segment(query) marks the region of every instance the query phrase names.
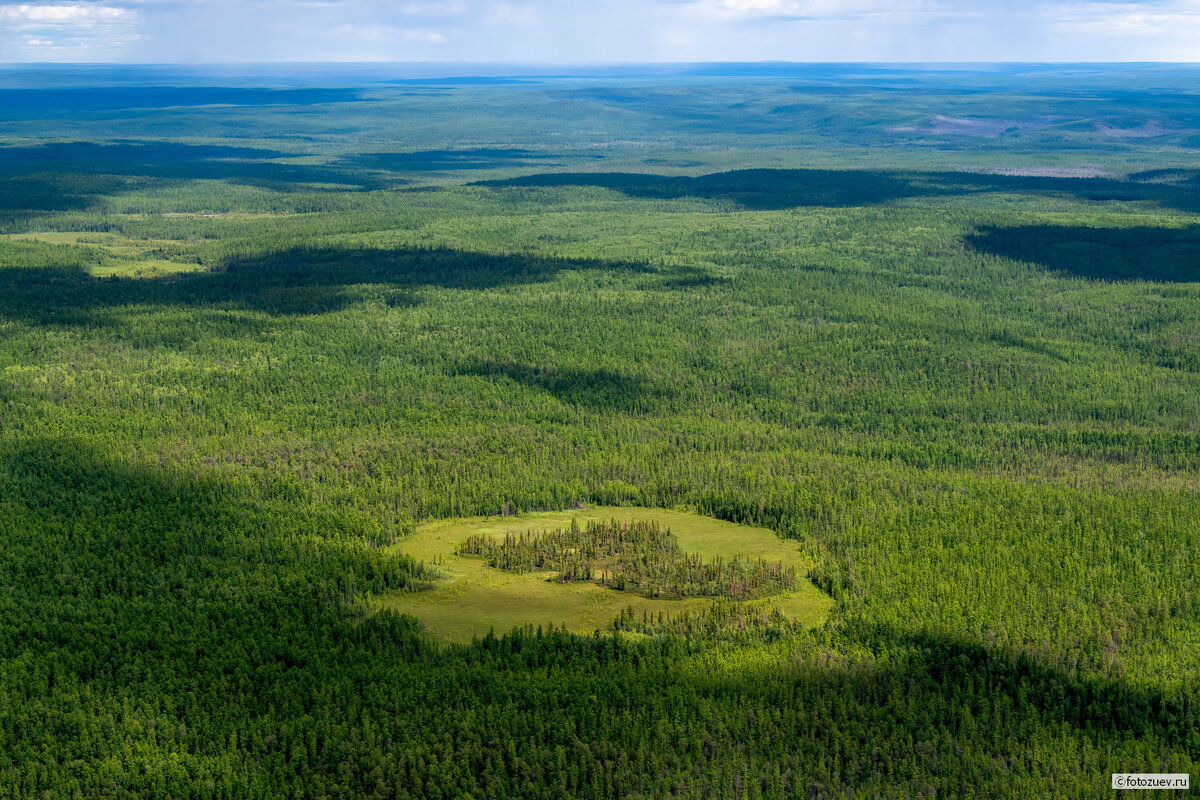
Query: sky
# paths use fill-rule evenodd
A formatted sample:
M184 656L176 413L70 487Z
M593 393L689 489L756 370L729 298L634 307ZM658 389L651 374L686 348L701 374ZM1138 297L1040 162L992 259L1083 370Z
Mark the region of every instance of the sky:
M497 62L565 64L744 61L853 62L1136 61L1200 61L1200 0L595 0L109 0L8 3L0 0L0 62L248 63L253 62Z

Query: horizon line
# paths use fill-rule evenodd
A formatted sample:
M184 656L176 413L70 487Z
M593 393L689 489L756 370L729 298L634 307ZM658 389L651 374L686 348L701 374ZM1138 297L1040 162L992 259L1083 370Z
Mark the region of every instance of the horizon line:
M985 60L973 61L953 60L809 61L772 59L768 60L661 61L584 61L576 62L503 60L489 61L454 60L409 60L391 61L379 60L357 61L342 60L264 61L193 61L179 62L143 61L0 61L0 68L20 67L111 66L204 67L283 66L485 66L489 67L570 68L723 66L968 66L1200 66L1200 60L1190 61L1115 60L1111 61L1045 60Z

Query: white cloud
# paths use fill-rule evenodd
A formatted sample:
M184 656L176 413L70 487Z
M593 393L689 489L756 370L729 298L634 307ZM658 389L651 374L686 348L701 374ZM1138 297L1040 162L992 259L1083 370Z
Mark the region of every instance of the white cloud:
M401 10L403 15L410 16L451 17L464 15L470 11L469 5L462 0L439 0L432 2L415 2L404 5Z
M431 28L405 27L384 24L378 25L347 25L343 24L329 30L330 36L322 37L313 37L314 41L322 38L344 45L358 44L372 48L383 47L382 53L388 53L386 49L398 43L415 44L433 44L438 45L447 43L450 39L445 32ZM312 31L297 29L292 36L314 36ZM370 53L360 51L359 55L365 56Z
M1163 30L1168 26L1183 24L1193 26L1198 22L1197 11L1182 4L1154 4L1130 2L1084 2L1070 5L1062 9L1044 9L1043 13L1048 23L1059 26L1088 26L1120 33L1127 32L1132 33Z
M403 29L401 32L401 37L404 42L412 43L435 44L444 44L448 42L448 37L441 31L421 29Z
M933 3L917 0L898 0L890 3L879 0L696 0L697 4L719 12L736 16L798 17L815 20L824 19L838 19L861 14L907 12L930 7Z
M999 18L1006 15L1034 13L1043 16L1103 15L1117 13L1122 9L1145 12L1156 10L1168 13L1197 13L1200 9L1200 0L1034 0L1008 0L1003 4L985 0L670 0L674 4L704 12L722 14L731 17L792 17L808 21L837 21L870 17L907 17L913 20L947 18Z
M126 8L109 6L85 5L40 5L23 4L19 5L0 5L0 21L22 25L60 25L83 26L107 23L132 21L137 16L136 12Z
M1200 57L1200 4L1195 0L1161 0L1157 2L1104 2L1093 1L1072 3L1062 8L1041 8L1041 25L1073 51L1082 51L1091 57L1084 60L1106 60L1113 57L1130 60L1165 61L1197 61Z
M66 4L0 4L0 60L113 61L126 57L131 44L139 40L139 13L136 9L107 5L78 3Z
M486 24L496 26L533 27L540 24L540 16L536 7L531 5L518 6L505 2L501 2L492 6L485 18Z
M0 0L0 60L86 60L193 61L404 60L592 62L791 60L797 61L1200 60L1200 0L771 0L91 0Z
M799 4L794 2L788 2L784 0L724 0L720 3L722 7L735 12L750 13L766 12L773 13L787 13L796 11Z

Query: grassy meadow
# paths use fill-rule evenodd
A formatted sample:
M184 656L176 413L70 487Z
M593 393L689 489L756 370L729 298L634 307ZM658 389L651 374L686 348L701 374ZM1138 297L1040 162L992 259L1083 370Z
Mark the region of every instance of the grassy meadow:
M462 642L528 625L562 627L574 633L586 635L610 628L622 611L631 608L635 617L702 612L713 602L705 598L661 599L614 591L589 582L567 584L551 582L546 573L507 573L487 566L479 559L456 554L456 547L470 534L482 533L501 540L507 533L536 532L569 526L572 518L582 525L585 521L656 522L668 528L685 552L698 554L708 559L737 555L779 562L806 572L812 565L801 558L797 548L767 529L727 522L682 511L623 507L595 507L569 512L537 512L515 517L493 517L441 520L420 525L398 548L408 555L433 566L441 576L430 589L417 592L395 592L378 600L382 607L418 618L426 630L449 640ZM787 617L812 626L826 620L832 601L809 582L796 589L763 600L740 603L748 614L762 614L778 608Z

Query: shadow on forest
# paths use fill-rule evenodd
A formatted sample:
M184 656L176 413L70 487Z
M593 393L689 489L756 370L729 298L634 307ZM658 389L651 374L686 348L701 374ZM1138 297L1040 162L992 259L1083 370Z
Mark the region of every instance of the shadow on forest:
M494 380L507 380L549 393L562 402L595 410L613 410L625 412L645 412L651 410L661 401L670 396L670 391L641 376L631 376L605 369L581 369L569 367L539 367L521 363L488 361L475 363L460 367L454 374L461 376L476 376Z
M329 184L360 189L375 189L396 185L396 180L385 181L344 167L312 164L281 163L276 160L297 155L266 149L213 145L190 145L174 143L123 141L105 144L82 141L0 148L0 176L30 182L33 189L38 179L48 184L47 191L17 194L10 191L0 195L0 207L8 209L35 209L56 210L54 194L70 189L73 181L79 184L79 195L103 195L125 184L116 177L189 180L198 179L226 180L283 191L300 189L311 190L314 184ZM104 176L111 179L108 185L91 186L87 180L80 181L76 176Z
M354 576L375 591L402 586L423 574L408 557L372 547L379 528L361 515L305 504L306 490L299 479L282 475L265 478L264 493L256 498L215 468L200 476L126 464L82 443L45 437L0 446L0 527L6 545L0 556L0 582L20 589L26 615L0 614L0 628L17 620L55 619L56 637L47 637L44 623L24 630L26 646L53 652L65 646L106 663L138 662L159 675L165 669L203 670L216 664L244 662L253 643L247 625L261 625L264 612L274 617L271 629L305 629L305 616L320 612L335 620L342 615L337 605L353 594ZM172 665L173 659L186 655L184 665ZM286 652L289 644L280 640L275 646ZM0 629L0 639L14 631Z
M754 169L714 173L697 177L659 175L644 173L561 173L539 174L504 180L482 181L478 185L494 187L549 187L574 186L612 189L632 197L658 199L694 198L732 201L749 210L773 210L810 205L841 207L882 203L918 193L915 186L901 175L874 171L804 170Z
M611 189L631 197L655 199L693 198L734 202L746 210L778 210L805 206L846 207L882 204L907 198L963 195L992 192L1046 194L1064 194L1086 202L1147 201L1168 208L1200 212L1200 196L1195 179L1155 182L1139 179L1130 181L1102 178L1059 178L960 172L911 173L868 170L752 169L713 173L696 177L659 175L644 173L546 173L501 180L479 181L475 185L494 187L595 187Z
M48 212L87 208L96 198L133 189L154 188L154 181L212 179L288 192L332 189L365 191L393 188L410 183L403 174L431 171L457 172L508 167L555 167L557 155L517 148L483 148L349 155L331 164L299 164L280 161L294 155L268 149L126 140L103 144L83 141L0 148L0 222L21 220ZM601 187L638 198L667 199L693 198L732 203L745 210L776 210L807 206L848 207L883 204L909 198L964 195L994 192L1071 197L1084 202L1146 202L1190 212L1200 212L1200 182L1193 171L1162 171L1133 175L1131 179L1042 177L959 172L911 173L871 170L749 169L696 176L665 176L648 173L538 173L510 179L480 181L473 185L492 187Z
M930 742L943 735L957 742L959 756L969 747L982 757L1026 754L1032 736L1060 737L1064 724L1088 736L1144 739L1150 736L1178 751L1195 752L1200 743L1200 728L1189 698L1182 694L1171 695L1093 674L1072 675L1026 656L943 635L905 632L881 626L867 630L849 628L844 635L876 655L875 661L810 653L808 657L797 657L798 679L782 678L779 668L748 668L735 674L725 673L711 679L695 675L690 690L701 696L721 695L749 708L759 699L779 709L790 706L812 716L821 729L866 746L862 752L893 758L938 757ZM472 644L470 657L486 660L503 650L505 666L538 668L545 660L529 628L510 631L505 642L490 637ZM943 751L939 760L953 761L953 751ZM913 749L913 740L924 740L924 748ZM844 648L835 640L833 650Z
M411 183L399 175L389 176L383 173L480 170L507 167L559 166L551 155L518 148L483 148L387 153L367 153L348 156L327 164L283 163L280 159L297 158L297 154L262 148L129 140L102 143L83 141L47 143L21 147L0 147L0 221L24 219L42 212L86 209L97 197L148 187L147 180L222 180L285 192L312 191L330 187L340 190L373 190L392 188Z
M1180 228L1152 227L1109 228L1080 226L1037 225L1027 226L982 228L964 240L977 251L1014 260L1038 264L1054 272L1093 280L1122 281L1200 282L1200 225L1190 225Z
M301 248L231 261L223 269L150 278L95 278L81 266L42 268L0 268L0 316L33 324L58 325L104 324L111 311L138 306L219 308L266 312L275 315L298 315L334 312L362 298L353 288L368 284L386 286L384 299L391 307L415 304L411 290L421 287L484 289L549 280L561 270L641 270L645 267L631 263L475 253L448 249L374 249L334 248L311 250Z
M371 102L359 89L327 88L274 89L266 88L138 86L123 87L90 86L85 88L0 89L0 107L13 114L59 112L71 114L95 111L110 111L124 109L152 109L216 105L249 106L301 106L345 102Z
M385 733L425 731L433 742L463 722L440 697L482 707L534 703L551 688L561 691L554 713L587 742L602 742L613 733L596 725L595 696L610 697L625 735L641 740L661 730L662 720L716 719L722 722L687 744L710 754L734 745L768 757L796 746L833 749L850 763L904 763L953 781L980 779L979 768L1016 760L989 774L997 786L1066 735L1078 734L1102 751L1121 742L1155 742L1156 752L1200 753L1200 732L1193 700L1094 675L1075 675L1027 657L951 637L854 624L812 635L832 640L820 645L801 634L777 660L752 656L736 669L697 673L691 654L705 646L655 638L618 646L613 638L522 631L452 647L430 646L410 619L380 613L359 621L347 618L341 603L363 594L395 590L422 578L412 561L367 543L374 529L364 519L305 503L303 481L284 468L263 477L262 498L213 470L199 476L128 464L75 442L42 438L0 448L0 579L21 596L19 613L0 614L0 637L19 643L11 673L27 682L22 697L32 721L15 741L49 732L54 712L98 717L146 697L185 696L189 702L164 704L153 719L164 731L187 725L200 741L229 741L233 729L249 738L315 717L349 725L370 717ZM398 692L377 697L362 695L361 685L395 686ZM519 734L501 721L481 732L501 737ZM811 796L825 796L821 784L808 783ZM313 686L337 688L314 699ZM356 698L349 711L339 692ZM234 753L249 760L262 749Z
M905 654L892 662L905 667L856 671L858 676L824 670L813 676L818 679L846 681L846 688L861 701L882 711L889 693L898 691L907 697L911 710L953 731L963 722L959 714L963 703L971 704L979 728L990 738L1016 720L1003 718L1010 713L1026 722L1055 729L1061 722L1088 733L1106 732L1124 737L1156 736L1173 747L1195 752L1200 743L1200 726L1187 698L1180 694L1170 698L1159 691L1137 687L1118 679L1083 673L1072 675L1028 656L945 635L906 632L881 626L849 634L877 653L888 652ZM1008 743L1015 749L1022 749L1026 743L1018 738Z
M552 156L518 148L481 148L457 150L434 150L400 153L368 153L349 156L328 164L301 164L280 162L297 154L262 148L123 140L104 143L85 141L59 142L20 147L0 147L0 222L26 219L48 212L86 209L99 197L137 189L154 188L154 181L189 180L222 180L284 192L317 191L325 189L365 191L399 187L411 182L401 176L382 174L431 171L465 171L517 166L557 166Z
M686 290L729 285L733 282L728 276L714 275L703 269L695 267L679 267L674 272L659 283L660 287L667 290Z
M341 159L339 163L366 168L401 172L473 170L527 166L560 166L560 164L547 160L557 157L521 148L471 148L452 150L445 149L408 152L381 152L360 154Z
M108 143L100 143L89 141L53 142L23 147L0 147L0 166L18 165L22 167L37 166L53 167L82 165L88 167L98 164L117 166L133 164L171 164L201 161L239 159L261 160L284 157L290 155L279 151L259 148L221 145L194 145L164 142L143 142L135 140L125 140Z
M0 224L34 218L50 212L69 211L78 211L86 209L99 197L123 191L129 188L126 178L110 175L24 175L6 176L0 171Z

